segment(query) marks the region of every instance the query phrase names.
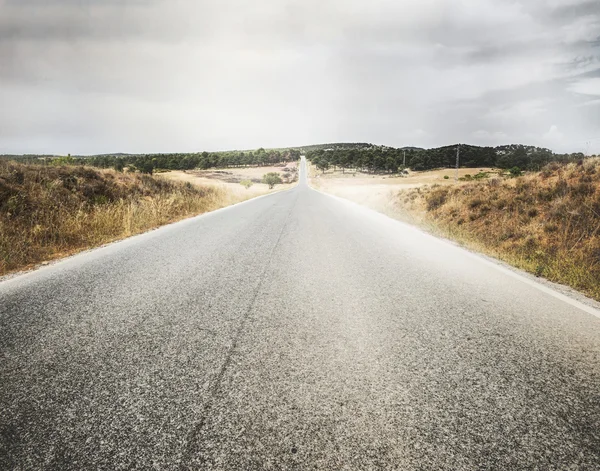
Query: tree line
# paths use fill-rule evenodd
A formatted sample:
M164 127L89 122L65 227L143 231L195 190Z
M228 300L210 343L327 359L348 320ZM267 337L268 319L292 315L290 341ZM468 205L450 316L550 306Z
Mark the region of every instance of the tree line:
M280 163L286 163L298 160L301 153L299 149L267 150L261 148L255 151L240 151L188 153L148 154L108 154L85 157L79 156L37 156L33 155L17 156L3 156L12 160L31 163L58 165L62 164L77 165L86 165L101 168L112 168L118 171L122 171L126 168L130 170L151 174L156 170L183 170L238 167L259 166L269 166Z
M278 163L286 163L298 160L301 154L305 153L308 159L320 169L325 170L331 167L371 173L396 173L406 168L418 171L439 168L453 168L456 163L457 147L460 147L460 166L469 168L494 167L508 169L517 167L522 170L538 170L547 164L553 162L569 162L581 160L585 157L583 153L557 154L546 148L513 144L491 147L476 146L463 144L427 149L412 147L397 148L385 146L378 146L367 143L336 143L305 146L296 148L247 151L208 152L188 153L118 154L95 155L87 157L70 155L66 157L30 155L1 157L23 162L86 165L103 168L113 168L120 171L126 168L144 173L153 173L156 169L173 170L182 170L274 165Z
M506 169L518 167L523 170L538 170L549 163L554 162L568 162L581 160L585 157L583 153L557 154L548 149L533 146L517 145L505 145L494 147L484 147L461 144L429 149L411 148L396 148L384 146L364 145L356 145L329 147L323 147L309 150L306 154L307 159L324 171L331 167L338 168L343 171L351 169L369 173L396 173L406 168L418 171L440 168L452 168L456 166L457 148L460 148L460 167L474 168L483 167L496 167Z

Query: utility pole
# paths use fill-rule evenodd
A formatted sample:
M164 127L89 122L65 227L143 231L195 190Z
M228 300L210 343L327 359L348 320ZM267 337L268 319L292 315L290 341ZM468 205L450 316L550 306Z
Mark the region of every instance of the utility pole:
M407 150L403 149L403 167L406 168L406 151Z
M458 180L459 160L460 146L460 145L459 143L457 147L456 163L455 180L455 184Z

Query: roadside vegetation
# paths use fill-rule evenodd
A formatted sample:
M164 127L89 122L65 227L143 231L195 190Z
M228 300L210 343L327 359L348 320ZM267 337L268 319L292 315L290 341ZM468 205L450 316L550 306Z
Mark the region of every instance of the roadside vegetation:
M392 203L399 213L439 234L459 241L473 248L497 257L541 277L570 286L600 300L600 158L591 158L568 164L551 163L539 171L520 176L520 169L513 169L503 177L477 179L456 185L436 185L402 190L395 193Z
M100 170L82 166L42 166L0 160L0 275L129 236L187 217L210 211L234 202L225 190L214 186L200 186L182 182L176 182L139 173L122 173L111 170Z

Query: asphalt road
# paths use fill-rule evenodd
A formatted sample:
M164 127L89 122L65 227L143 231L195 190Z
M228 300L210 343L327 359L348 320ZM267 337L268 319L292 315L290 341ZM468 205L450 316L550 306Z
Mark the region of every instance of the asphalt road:
M243 469L600 470L600 321L598 312L540 287L463 250L384 216L309 189L303 179L295 189L264 197L154 231L0 283L0 469L110 470L131 469Z

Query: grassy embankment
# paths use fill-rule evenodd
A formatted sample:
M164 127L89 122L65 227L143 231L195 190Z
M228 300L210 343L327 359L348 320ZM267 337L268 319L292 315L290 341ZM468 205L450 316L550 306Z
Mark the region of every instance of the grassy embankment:
M488 180L449 186L435 185L403 190L395 193L392 203L403 215L419 225L424 225L435 233L457 240L465 245L504 260L513 265L547 279L570 286L600 300L600 158L592 158L576 164L552 164L541 171L512 179L493 178Z
M138 174L124 174L109 170L100 170L87 167L25 165L12 162L0 161L0 275L31 267L42 262L54 259L146 231L153 228L246 199L254 194L232 196L224 188L169 181L164 178Z

